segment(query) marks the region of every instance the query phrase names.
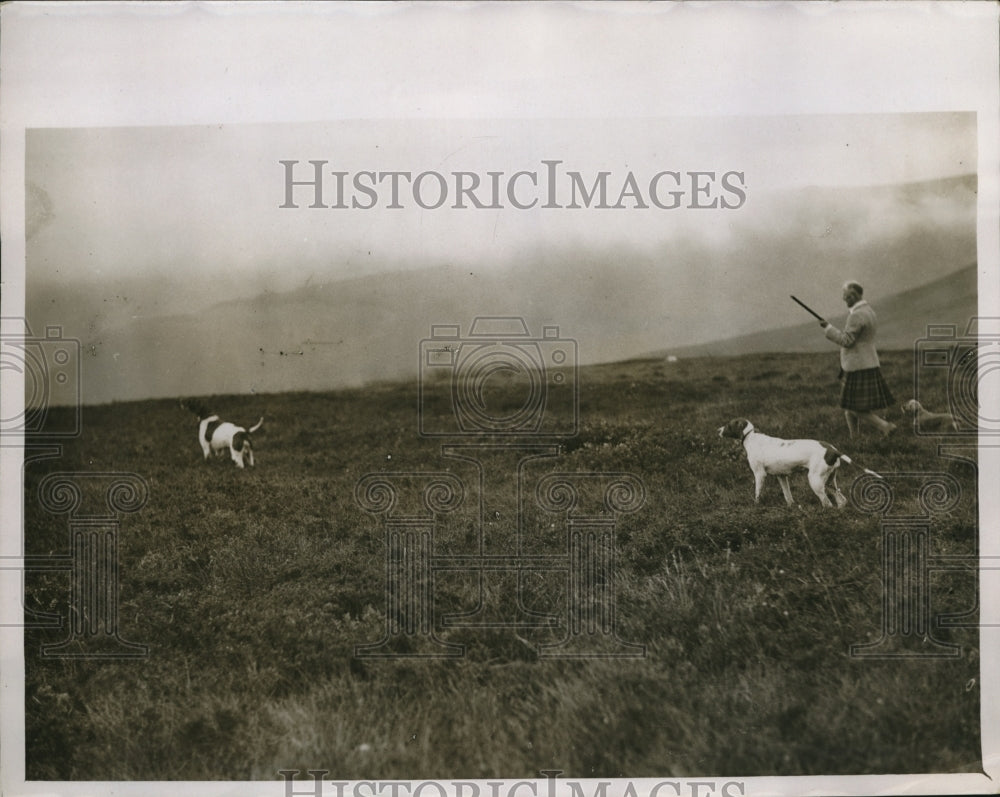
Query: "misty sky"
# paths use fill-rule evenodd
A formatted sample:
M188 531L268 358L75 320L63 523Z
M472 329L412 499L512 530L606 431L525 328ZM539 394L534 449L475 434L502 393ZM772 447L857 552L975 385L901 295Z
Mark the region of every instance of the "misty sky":
M291 289L311 280L340 279L384 270L450 264L482 269L513 264L539 250L572 246L652 248L683 235L710 245L756 223L781 223L769 217L776 192L793 187L879 185L976 172L976 119L974 114L930 113L602 120L389 120L298 124L91 128L28 130L26 138L27 284L86 281L110 284L124 278L159 275L175 281L202 280L210 292L213 275L247 275L247 296L262 288ZM645 181L659 171L738 171L744 174L746 201L738 210L638 209L550 209L489 209L419 208L403 185L404 209L386 209L388 184L379 185L380 204L372 209L310 209L310 189L295 189L299 209L279 208L284 200L284 160L298 160L301 177L310 174L309 159L329 160L326 169L347 171L474 172L533 170L542 175L542 159L562 160L561 170L579 170L589 183L600 170L607 171L612 204L630 170L645 192Z

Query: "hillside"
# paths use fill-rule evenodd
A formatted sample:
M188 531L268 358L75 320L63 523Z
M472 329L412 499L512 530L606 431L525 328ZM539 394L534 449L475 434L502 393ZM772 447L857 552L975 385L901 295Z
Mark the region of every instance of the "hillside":
M255 438L256 468L239 471L226 461L202 462L194 419L170 399L84 408L83 435L66 443L61 458L33 458L24 469L24 555L65 555L71 518L43 510L38 497L47 473L93 475L80 513L104 505L97 478L136 473L149 488L148 504L121 519L117 576L121 640L150 646L145 659L45 659L38 649L65 641L68 624L25 629L26 773L30 780L276 780L279 768L325 769L342 780L534 778L540 770L560 770L566 778L981 772L979 720L982 679L975 579L969 571L928 574L932 617L950 612L964 624L891 637L874 652L915 656L880 659L852 655L852 646L877 642L883 629L882 532L869 495L851 489L861 471L843 466L839 486L853 501L840 510L822 508L803 474L790 476L797 507L787 507L772 477L755 506L752 475L738 442L718 437L716 427L744 415L770 435L824 438L892 481L897 517L923 515L914 474L947 472L958 503L926 520L934 557L963 557L976 550L976 468L971 459L938 457L939 440L900 431L891 439L847 439L828 355L778 354L590 366L580 371L579 434L562 440L562 452L513 467L525 451L510 447L482 482L469 451L448 459L436 440L417 437L415 382L386 383L366 390L217 397L212 406L225 418L251 418L266 401L267 420ZM390 530L392 516L408 529L433 510L431 601L426 605L388 580L423 563L418 532ZM69 572L39 569L26 575L25 608L68 617ZM444 473L464 487L452 512L421 494L419 476ZM601 474L638 479L643 496L617 515ZM894 387L912 380L912 356L888 351L883 365ZM358 490L367 474L398 488L399 502L377 511L378 489ZM451 419L448 383L440 384L433 412L441 424ZM579 486L542 497L541 481L556 475ZM523 570L493 568L516 551L537 559ZM588 568L573 589L567 571L573 549ZM514 382L496 406L523 402L522 386ZM465 559L486 551L492 558L480 573ZM919 657L945 646L958 655L929 661ZM494 611L487 626L476 611L485 602ZM943 407L943 393L932 393L926 402ZM615 519L614 540L599 539Z
M881 350L911 349L915 341L926 336L928 324L954 324L960 336L964 333L969 320L978 315L977 267L973 264L928 284L885 297L868 295L878 315L878 345ZM816 352L831 351L835 348L823 337L816 321L674 349L664 349L653 352L650 356L698 357L703 356L732 356L766 352ZM833 302L828 298L821 306L815 299L806 302L815 309L825 306L828 319L842 329L847 309L841 304L832 312ZM795 307L787 296L777 296L776 301L784 300Z

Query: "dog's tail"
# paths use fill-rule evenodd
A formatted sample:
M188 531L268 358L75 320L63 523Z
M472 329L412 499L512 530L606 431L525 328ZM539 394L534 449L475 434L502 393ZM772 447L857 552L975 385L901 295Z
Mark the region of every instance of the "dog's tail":
M264 420L264 416L262 415L257 423L253 427L249 428L248 432L253 433L262 427Z
M822 444L826 450L825 459L828 465L834 465L839 459L849 464L859 468L868 474L884 480L883 476L869 469L863 467L857 464L848 456L844 454L831 445L823 442Z
M869 469L856 464L847 455L841 454L840 456L842 460L861 469L866 473L880 479L885 479L885 477L878 473Z

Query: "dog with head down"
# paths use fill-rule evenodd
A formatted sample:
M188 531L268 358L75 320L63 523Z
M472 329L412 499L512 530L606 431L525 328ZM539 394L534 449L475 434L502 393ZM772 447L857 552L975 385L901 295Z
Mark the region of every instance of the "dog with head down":
M206 461L213 455L218 459L227 456L241 469L247 465L254 467L253 445L251 435L263 426L263 415L256 424L248 429L229 422L224 422L215 414L210 414L201 402L181 400L181 406L199 416L199 424L198 439Z

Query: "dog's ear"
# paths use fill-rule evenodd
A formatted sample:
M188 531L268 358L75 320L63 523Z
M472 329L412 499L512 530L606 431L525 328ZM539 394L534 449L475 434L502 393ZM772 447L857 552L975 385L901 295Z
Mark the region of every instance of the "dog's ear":
M727 437L739 440L742 436L742 431L746 423L750 423L746 419L738 418L732 420L719 429L719 435L723 437Z
M753 424L746 418L741 417L731 420L726 426L724 436L730 437L734 439L741 440L751 431L754 429Z

